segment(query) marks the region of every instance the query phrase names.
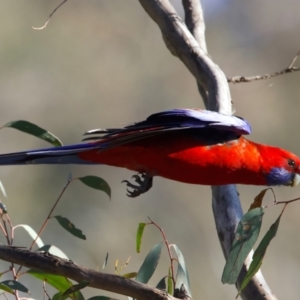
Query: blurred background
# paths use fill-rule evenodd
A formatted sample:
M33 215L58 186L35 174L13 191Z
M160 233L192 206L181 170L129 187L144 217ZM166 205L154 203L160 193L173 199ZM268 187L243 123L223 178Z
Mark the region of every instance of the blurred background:
M179 60L171 55L164 45L158 28L136 0L119 1L109 0L68 1L56 12L45 30L35 32L30 26L42 26L52 11L61 1L24 1L10 0L1 2L0 19L0 124L20 119L30 121L54 133L66 144L80 141L84 132L89 129L120 126L143 119L151 113L167 109L185 107L203 107L194 79ZM140 254L135 253L135 235L139 222L147 222L148 216L163 228L170 243L176 243L186 257L194 299L234 299L236 291L233 286L223 285L220 280L224 264L224 260L217 236L212 212L210 187L189 185L160 178L154 178L154 186L147 194L135 199L126 198L126 187L120 182L134 174L130 171L104 166L42 166L0 167L0 177L9 198L0 197L7 206L13 224L27 224L38 230L66 182L70 171L73 176L96 175L104 178L112 187L112 201L103 193L89 188L78 182L71 183L54 213L67 217L87 235L87 241L79 240L62 229L55 220L50 221L42 237L45 243L54 244L66 253L72 261L89 268L101 268L107 251L110 258L105 271L113 273L116 260L132 259L124 272L136 272L153 245L163 239L155 227L146 227ZM229 77L239 75L256 75L278 71L287 67L300 48L299 35L300 21L299 16L300 4L298 0L279 1L203 0L209 54ZM298 129L300 125L300 72L257 82L230 85L235 113L249 120L253 127L252 140L286 148L300 155L300 142ZM300 202L289 205L281 221L279 232L269 248L262 267L266 280L279 299L298 299L300 294L299 276L300 270L300 253L299 220ZM45 142L12 129L3 129L0 133L1 153L49 146ZM245 211L262 188L251 186L237 186ZM278 200L288 200L300 196L300 188L274 188ZM165 248L162 259L150 284L155 285L167 272L169 262ZM42 286L27 275L21 281L31 289L32 298L42 299L43 293ZM275 221L282 207L270 207L265 214L262 233ZM28 246L31 242L26 232L17 228L15 240L16 246ZM94 289L84 290L86 298L105 293ZM182 17L181 2L173 0L173 3ZM266 204L274 201L270 194L266 198ZM7 269L7 264L1 263L1 272Z

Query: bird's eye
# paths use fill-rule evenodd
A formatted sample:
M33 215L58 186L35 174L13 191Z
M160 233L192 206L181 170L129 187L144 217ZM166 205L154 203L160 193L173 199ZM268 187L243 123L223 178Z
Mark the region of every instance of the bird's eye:
M293 168L295 168L296 163L295 162L293 159L288 159L288 165Z

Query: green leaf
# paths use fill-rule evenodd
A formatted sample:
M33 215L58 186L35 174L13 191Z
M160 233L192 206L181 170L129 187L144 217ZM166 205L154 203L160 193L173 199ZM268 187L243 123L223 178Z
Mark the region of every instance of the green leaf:
M78 291L73 294L69 295L62 295L64 294L63 292L59 292L55 294L52 298L52 300L64 300L68 299L79 300L85 300L83 296L80 291Z
M139 224L136 236L136 252L139 253L140 253L141 243L144 230L144 229L146 225L146 223L139 223Z
M14 293L13 289L12 289L6 285L5 285L1 283L0 284L0 289L12 294L14 294Z
M81 182L90 187L104 192L111 198L111 189L107 182L103 179L99 177L95 176L84 176L86 177L82 177L78 178Z
M37 238L37 234L34 229L29 226L29 225L24 224L20 224L13 227L14 230L19 227L20 227L26 230L27 232L34 241L36 238L36 244L39 246L37 247L42 247L44 244L40 237Z
M106 266L108 261L109 253L107 252L104 262L102 267L102 271Z
M43 252L47 252L51 254L59 257L64 259L68 259L68 258L65 253L55 246L53 245L44 245L44 246L36 250L37 251Z
M27 293L29 293L29 291L24 285L17 281L13 280L5 280L7 281L0 282L1 285L3 286L7 286L9 289L16 290Z
M60 216L54 216L53 218L57 219L57 220L62 227L73 235L81 239L86 240L86 236L83 234L81 230L76 228L74 224L70 222L67 218Z
M140 268L136 277L136 281L143 283L147 283L152 276L157 266L161 253L163 243L158 243L152 248L146 257L141 267Z
M128 279L133 278L135 278L137 276L137 272L129 272L131 273L122 274L123 277Z
M168 280L168 285L167 290L168 294L173 295L174 293L174 283L172 277L172 272L171 267L169 267Z
M69 298L69 296L62 296L63 293L61 292L59 292L55 294L52 298L52 300L65 300Z
M243 263L253 247L258 237L261 226L262 221L262 217L264 213L263 209L260 207L249 211L243 216L238 224L234 240L223 271L222 278L222 283L235 284L236 281L242 267Z
M166 281L165 283L166 277L163 277L159 282L156 287L158 289L162 290L166 290Z
M86 287L91 283L87 281L83 281L77 284L73 285L65 291L62 295L63 296L73 294ZM76 299L78 298L77 296Z
M175 289L180 289L182 285L183 284L190 297L192 297L190 285L189 277L187 269L183 255L179 248L178 248L176 244L172 244L171 246L173 247L176 253L178 261L178 265L176 277L176 282Z
M31 269L25 272L28 274L29 274L34 277L41 280L41 281L46 282L50 285L57 289L58 291L63 292L67 290L72 284L68 279L62 276L56 275L51 274L36 270Z
M17 121L13 121L6 124L1 128L7 127L14 128L21 131L29 134L39 138L50 143L55 146L61 146L63 145L61 141L54 135L48 131L34 124L27 121L21 120Z
M245 277L243 280L239 293L244 289L252 278L257 272L260 268L263 259L267 249L271 241L276 235L279 225L282 214L282 212L277 219L271 226L261 241L259 245L255 251L252 258L252 261Z

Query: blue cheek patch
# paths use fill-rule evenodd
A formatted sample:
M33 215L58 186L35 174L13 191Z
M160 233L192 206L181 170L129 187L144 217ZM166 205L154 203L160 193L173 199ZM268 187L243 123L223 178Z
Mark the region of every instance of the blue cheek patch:
M282 185L289 185L291 184L293 180L294 174L290 172L283 168L272 168L271 170L266 176L267 185L271 186Z

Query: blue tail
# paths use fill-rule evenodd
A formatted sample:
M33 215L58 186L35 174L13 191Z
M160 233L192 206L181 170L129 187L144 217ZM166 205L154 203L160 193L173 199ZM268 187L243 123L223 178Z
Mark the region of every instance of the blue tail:
M94 164L91 162L83 160L78 157L78 153L85 151L96 149L100 149L101 147L94 143L81 143L83 144L78 144L66 146L47 148L20 152L5 154L0 155L0 165L15 165L38 164Z

